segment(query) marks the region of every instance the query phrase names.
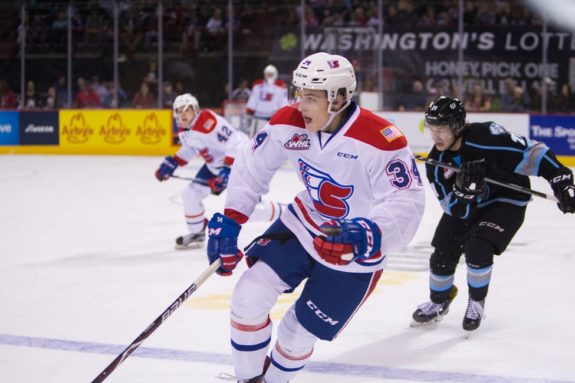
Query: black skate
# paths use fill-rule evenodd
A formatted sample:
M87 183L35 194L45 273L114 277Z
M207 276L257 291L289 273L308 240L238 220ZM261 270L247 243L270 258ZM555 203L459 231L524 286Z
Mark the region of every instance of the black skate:
M259 376L257 377L245 380L239 380L236 382L241 383L265 383L263 376Z
M264 375L269 367L271 360L267 355L264 364L263 373L260 375L253 378L242 380L238 380L237 383L265 383Z
M435 303L431 301L426 302L418 306L412 315L413 321L410 326L412 327L416 327L428 324L429 323L440 322L443 318L449 311L449 307L451 303L456 296L458 291L457 287L454 285L451 289L448 300L444 302L440 303Z
M484 307L485 301L476 301L469 298L468 304L465 315L463 319L462 326L464 330L469 331L473 331L477 329L480 325L482 320L485 316L484 311Z
M176 238L176 242L175 249L179 250L196 249L202 248L204 244L205 240L205 233L206 232L202 231L198 233L192 233Z

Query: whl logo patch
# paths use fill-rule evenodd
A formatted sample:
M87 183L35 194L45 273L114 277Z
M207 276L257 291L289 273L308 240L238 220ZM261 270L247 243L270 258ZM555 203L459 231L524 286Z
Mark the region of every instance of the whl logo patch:
M284 144L284 147L289 150L307 150L311 147L311 142L307 134L299 134L295 133L289 141Z

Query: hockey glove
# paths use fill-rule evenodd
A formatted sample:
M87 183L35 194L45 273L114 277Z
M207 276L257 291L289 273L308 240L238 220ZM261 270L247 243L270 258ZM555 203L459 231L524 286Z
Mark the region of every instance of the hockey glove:
M332 220L322 224L321 229L327 236L317 236L314 240L313 244L320 257L329 263L337 265L345 265L350 263L359 258L369 258L375 255L380 251L381 243L381 231L375 223L366 218L356 218L349 220Z
M241 227L237 222L230 218L217 212L211 219L208 224L208 240L207 253L210 265L218 259L221 259L221 265L215 272L221 275L226 276L231 275L236 266L243 258L243 254L237 247L237 240Z
M457 174L453 190L456 197L467 202L476 202L482 199L486 192L485 171L485 160L483 159L478 160L463 162L460 167L461 171Z
M549 181L555 196L559 201L557 205L563 213L575 213L575 187L573 183L573 173L567 169L560 169Z
M178 166L187 164L186 161L176 156L171 157L166 157L163 162L155 173L156 178L160 181L164 181L171 177Z
M231 167L225 166L220 169L218 176L209 180L208 184L213 194L219 194L225 190L227 186L231 170Z

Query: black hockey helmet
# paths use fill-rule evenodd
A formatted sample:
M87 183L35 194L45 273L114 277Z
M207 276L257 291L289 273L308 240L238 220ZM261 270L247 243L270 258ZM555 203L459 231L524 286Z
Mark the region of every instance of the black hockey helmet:
M429 125L448 125L455 136L458 137L465 124L466 112L463 104L459 99L441 96L431 102L425 113L425 122Z

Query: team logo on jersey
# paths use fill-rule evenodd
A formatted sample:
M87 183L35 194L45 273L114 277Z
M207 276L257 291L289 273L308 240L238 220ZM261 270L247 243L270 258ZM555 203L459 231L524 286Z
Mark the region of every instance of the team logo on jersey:
M307 150L310 148L311 142L309 138L308 139L308 134L299 134L295 133L290 140L285 143L284 147L289 150Z
M444 169L444 179L448 180L448 179L452 177L455 173L453 169Z
M489 128L492 135L499 135L507 133L507 131L500 125L494 122L492 122Z
M260 100L266 102L271 102L273 99L273 93L267 92L262 91L261 93L260 91Z
M394 141L396 139L403 137L403 135L399 129L393 125L391 125L381 130L380 132L387 141L390 142Z
M354 189L353 185L343 185L335 181L330 175L311 166L300 159L298 160L300 172L309 194L313 201L315 209L324 217L337 219L346 217L349 213L349 207L347 200L353 195Z
M263 144L266 140L268 136L268 133L265 131L261 131L254 137L253 142L252 151L254 151Z

